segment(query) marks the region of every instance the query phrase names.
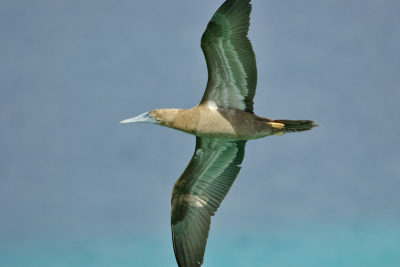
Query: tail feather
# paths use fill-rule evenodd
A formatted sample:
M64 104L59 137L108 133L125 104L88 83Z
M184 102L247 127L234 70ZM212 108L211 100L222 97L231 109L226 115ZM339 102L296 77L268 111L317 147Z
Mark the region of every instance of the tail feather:
M315 121L307 120L274 120L274 122L276 122L284 124L283 130L285 134L286 133L298 132L310 130L314 127L317 127L321 124L315 124Z

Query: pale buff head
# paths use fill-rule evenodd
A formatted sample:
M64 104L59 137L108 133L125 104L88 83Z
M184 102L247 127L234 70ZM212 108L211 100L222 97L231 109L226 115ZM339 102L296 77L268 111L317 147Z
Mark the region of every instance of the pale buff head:
M140 123L145 123L156 124L164 126L169 126L173 121L175 117L178 113L181 110L177 109L158 109L148 112L146 112L136 117L129 119L124 120L119 123L129 123L133 122Z

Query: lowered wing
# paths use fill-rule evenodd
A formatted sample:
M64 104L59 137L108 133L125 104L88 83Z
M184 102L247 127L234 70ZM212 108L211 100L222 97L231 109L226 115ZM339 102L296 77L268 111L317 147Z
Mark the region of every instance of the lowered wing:
M171 224L174 250L176 259L180 267L193 267L202 265L211 221L211 216L213 216L230 189L240 170L240 165L243 160L246 141L230 141L218 139L212 139L196 137L196 148L193 156L189 164L181 176L176 182L172 193Z

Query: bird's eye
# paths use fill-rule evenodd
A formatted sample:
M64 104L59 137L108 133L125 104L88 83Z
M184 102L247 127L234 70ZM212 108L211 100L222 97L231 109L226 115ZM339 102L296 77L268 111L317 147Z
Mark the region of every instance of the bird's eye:
M147 118L151 118L151 117L150 113L146 113L145 116Z

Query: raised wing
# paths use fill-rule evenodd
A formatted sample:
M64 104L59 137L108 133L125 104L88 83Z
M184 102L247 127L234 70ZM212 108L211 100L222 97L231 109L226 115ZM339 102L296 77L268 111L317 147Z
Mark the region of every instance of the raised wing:
M249 30L251 7L250 0L227 0L217 11L209 22L201 40L201 47L205 56L208 70L208 80L206 90L200 104L206 104L215 105L220 108L224 108L242 110L253 112L253 100L255 93L257 82L257 72L255 55L251 44L247 36Z
M193 156L189 164L181 176L176 182L172 194L171 225L174 250L176 259L180 267L193 267L202 265L211 221L211 216L213 216L230 189L240 170L240 165L243 160L246 141L230 141L218 139L211 139L196 137L196 148Z

